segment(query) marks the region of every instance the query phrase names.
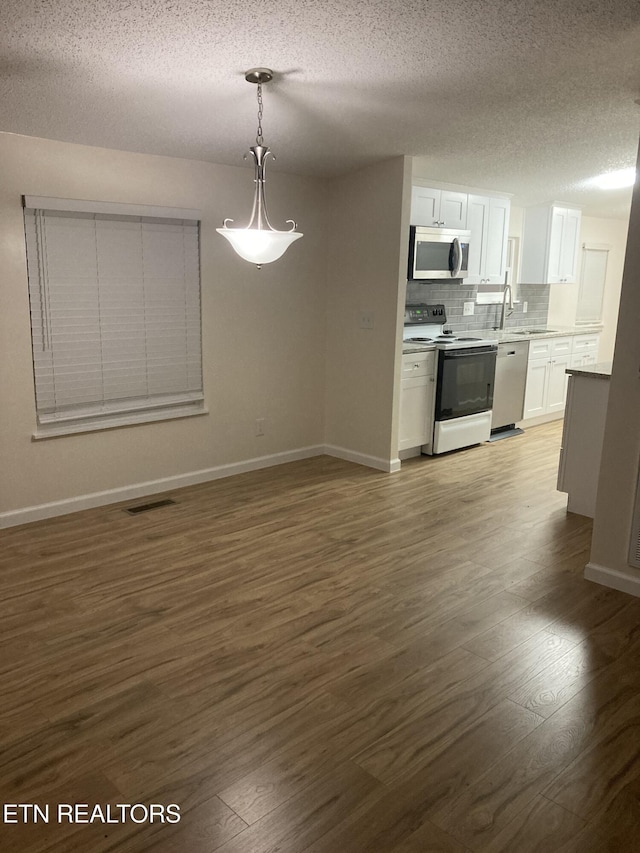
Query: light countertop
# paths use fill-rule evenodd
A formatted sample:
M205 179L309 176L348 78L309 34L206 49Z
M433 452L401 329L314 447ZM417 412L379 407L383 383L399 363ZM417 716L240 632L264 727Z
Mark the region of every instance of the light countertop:
M587 365L577 368L567 368L565 372L575 376L584 376L603 379L610 379L612 368L612 362L601 362L591 365Z
M503 330L482 329L478 330L466 330L458 333L470 337L476 337L482 340L496 340L501 343L558 337L600 333L604 329L602 325L593 324L577 326L555 326L545 329L544 333L523 327L507 328ZM436 347L432 344L403 344L403 354L432 350Z
M482 334L487 337L491 337L495 336L501 342L514 342L520 340L528 340L540 338L548 338L579 335L586 334L594 334L602 332L603 328L602 324L591 324L593 325L567 326L554 325L548 328L544 326L545 332L539 332L535 331L535 326L530 329L524 328L507 328L503 330L498 330L494 332L490 330L483 330L477 334Z

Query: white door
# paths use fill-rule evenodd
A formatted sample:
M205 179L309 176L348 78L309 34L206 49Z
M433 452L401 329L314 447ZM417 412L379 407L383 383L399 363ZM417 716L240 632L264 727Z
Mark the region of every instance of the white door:
M554 357L550 363L547 398L547 413L563 411L565 407L568 377L565 370L570 367L571 355L559 357Z
M417 186L412 186L412 197L410 223L412 225L431 226L436 225L440 217L440 208L441 190Z
M505 280L507 257L510 204L510 199L490 198L484 274L487 283L496 284L503 284Z
M547 276L547 282L552 283L560 282L562 280L563 236L567 211L565 208L557 208L553 207L551 211L551 219Z
M402 379L399 430L399 450L421 446L431 442L430 428L431 424L431 413L429 403L431 395L428 391L429 379L424 377Z
M455 229L467 229L468 215L467 207L468 201L468 194L446 190L441 190L439 222L443 223L443 227Z
M484 273L489 212L489 199L483 196L469 195L468 200L468 228L471 232L468 259L468 274L465 280L465 284L478 284L484 282Z
M549 360L546 358L539 360L534 359L528 363L523 419L540 416L546 412L546 406L548 382L549 370Z
M566 282L574 282L576 278L576 272L579 234L581 219L581 210L568 208L566 212L562 237L560 264L561 279Z

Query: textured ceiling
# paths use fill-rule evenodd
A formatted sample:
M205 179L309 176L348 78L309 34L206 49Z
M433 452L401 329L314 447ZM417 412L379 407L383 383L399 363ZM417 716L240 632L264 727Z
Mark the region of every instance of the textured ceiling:
M582 185L591 175L635 164L640 123L640 9L639 0L323 0L282 0L278 3L211 0L2 0L0 7L0 130L73 142L241 165L243 152L255 139L256 88L243 80L246 68L265 65L277 73L265 90L264 136L279 158L276 168L302 174L334 175L397 153L415 155L419 174L435 180L514 193L516 204L555 200L581 203L588 214L625 215L631 191L593 192Z

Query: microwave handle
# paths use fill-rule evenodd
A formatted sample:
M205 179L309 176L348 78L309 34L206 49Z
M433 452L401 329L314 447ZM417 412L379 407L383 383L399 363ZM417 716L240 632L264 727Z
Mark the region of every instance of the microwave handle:
M451 270L451 277L454 278L458 277L462 264L462 251L459 238L454 236L452 246L452 252L455 259L453 268Z

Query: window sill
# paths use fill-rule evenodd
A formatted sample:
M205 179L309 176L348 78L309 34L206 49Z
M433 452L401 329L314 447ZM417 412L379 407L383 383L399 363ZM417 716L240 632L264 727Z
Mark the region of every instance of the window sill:
M186 406L133 413L125 413L54 424L39 425L32 435L32 440L37 441L46 439L116 428L203 415L209 414L208 409L203 405L198 407L192 406Z

